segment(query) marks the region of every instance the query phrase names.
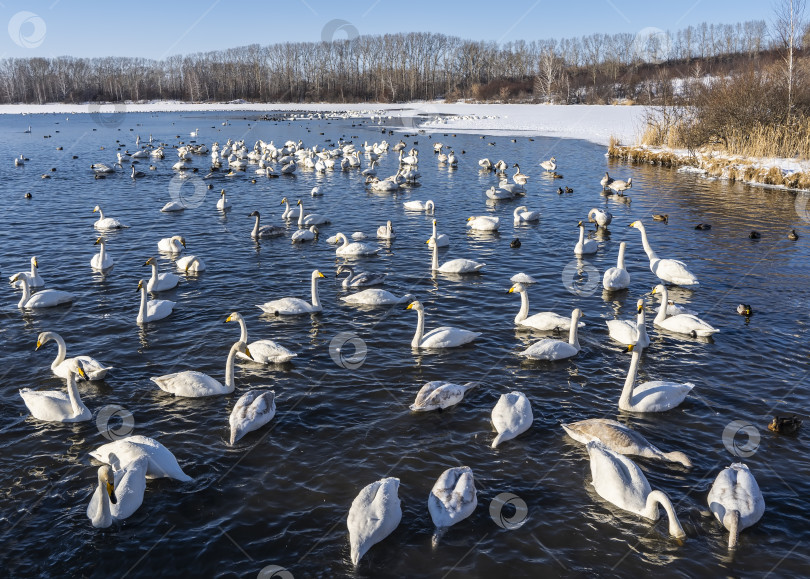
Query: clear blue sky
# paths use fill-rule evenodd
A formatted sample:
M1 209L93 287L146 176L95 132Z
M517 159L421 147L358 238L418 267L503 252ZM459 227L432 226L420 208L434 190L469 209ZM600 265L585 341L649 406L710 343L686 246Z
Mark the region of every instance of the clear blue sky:
M580 36L593 33L638 32L648 26L673 31L703 22L730 23L756 19L771 22L774 4L770 1L694 0L660 2L656 0L523 0L506 2L471 0L465 2L412 0L408 1L372 0L337 1L303 0L236 2L232 0L195 0L159 2L104 2L93 0L60 0L40 1L0 0L0 17L8 30L0 33L0 57L107 56L135 56L158 59L173 55L223 49L257 43L263 45L288 41L317 41L329 35L328 23L336 19L349 22L333 34L340 39L356 29L359 34L378 34L417 31L437 32L468 38L502 42Z

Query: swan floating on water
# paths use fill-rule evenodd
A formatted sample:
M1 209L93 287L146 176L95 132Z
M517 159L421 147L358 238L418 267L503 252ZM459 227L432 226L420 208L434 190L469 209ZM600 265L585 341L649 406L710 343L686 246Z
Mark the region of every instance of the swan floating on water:
M303 243L307 241L311 241L315 239L319 232L316 226L312 225L309 229L301 229L294 232L291 237L291 243Z
M277 237L284 235L285 229L278 226L270 225L260 226L260 213L257 211L254 211L248 216L257 218L250 236L254 239L263 239Z
M356 566L369 549L392 533L400 523L402 515L401 504L398 495L398 490L400 482L398 478L388 477L375 482L363 488L353 501L348 514L347 525L350 536L350 547L352 563Z
M385 225L378 226L377 233L377 239L392 240L396 238L396 236L392 223L389 219Z
M130 462L122 466L118 457L112 454L111 459L115 467L106 464L98 468L98 485L87 508L86 513L94 528L108 528L113 522L125 519L132 515L142 504L146 486L146 476L149 460L145 454L139 456Z
M634 348L631 344L629 348L633 352L627 377L620 397L618 406L621 410L633 412L665 412L678 406L695 386L691 383L683 383L660 381L649 381L634 387L642 348Z
M437 220L433 218L432 222L433 230L432 236L428 239L428 245L431 249L435 245L439 247L445 247L449 245L449 239L448 235L444 234L437 234Z
M414 200L402 203L405 210L412 211L426 212L433 213L435 210L435 203L431 200L424 202L420 200Z
M535 342L518 355L535 360L557 361L575 356L581 349L578 338L578 332L579 320L583 315L580 309L576 308L572 313L569 328L569 338L568 342L556 339L548 338Z
M108 217L105 218L100 206L96 205L92 212L99 212L99 219L94 223L94 227L99 230L110 230L130 227L119 220L114 218Z
M499 217L481 216L472 216L467 219L467 227L473 230L493 232L498 230L499 224Z
M116 457L123 464L127 464L142 456L146 456L148 460L146 478L150 479L167 477L184 482L194 480L185 474L172 453L163 445L155 439L141 435L131 435L103 445L89 454L98 461L107 464L112 464Z
M381 248L368 243L356 242L349 242L346 236L342 233L338 232L335 236L336 241L340 241L343 243L336 250L336 255L343 257L368 256L377 255Z
M245 320L238 312L232 312L225 320L226 323L235 321L239 323L241 333L238 341L246 343L250 353L249 357L241 352L237 352L237 357L241 359L253 361L262 364L278 364L286 362L297 356L297 354L272 340L266 339L248 342L248 335Z
M250 390L241 396L236 403L229 417L230 431L230 439L229 444L232 446L246 434L256 430L268 423L274 416L276 411L275 392L268 390L263 391L257 390Z
M221 211L224 211L231 208L232 206L231 202L226 198L226 194L225 189L221 189L220 197L217 201L216 208Z
M428 498L428 509L436 529L432 539L433 547L437 546L440 538L449 527L456 524L472 515L477 505L477 494L472 469L467 466L448 468L439 477L433 487Z
M630 276L625 267L625 260L626 242L622 241L619 247L619 252L617 261L617 265L606 270L603 276L603 287L609 291L616 291L628 288L630 281Z
M9 277L10 282L13 282L17 278L25 278L28 282L29 288L37 288L45 286L44 281L38 272L38 262L36 256L35 256L30 259L31 268L29 272L20 272Z
M491 417L492 423L498 433L490 447L495 448L502 442L513 439L530 428L533 422L533 416L530 402L522 392L514 391L508 394L502 394L492 411Z
M514 209L513 215L515 224L536 222L540 220L540 212L536 211L529 211L527 206L520 206Z
M70 303L74 300L73 294L61 290L47 289L41 290L32 296L28 283L27 278L17 274L11 278L11 281L22 286L22 295L18 305L19 308L30 309L53 307L65 304Z
M226 362L225 379L225 385L205 374L197 371L185 371L149 378L162 390L178 397L202 397L229 394L235 389L234 370L234 360L237 352L241 352L250 357L250 352L245 342L240 341L233 344L231 348Z
M438 327L424 335L424 308L420 301L414 301L409 304L406 309L416 311L418 316L417 327L411 345L413 349L442 349L462 346L473 341L482 334L479 332L474 332L454 327Z
M152 292L157 292L166 291L175 288L178 284L180 278L172 272L158 273L157 259L154 257L150 257L143 265L151 266L152 274L147 284L147 291Z
M598 244L596 240L589 239L585 240L585 231L583 221L578 221L579 235L579 239L574 248L574 254L579 256L582 255L588 255L595 254L598 249Z
M19 393L32 416L38 420L52 422L78 422L91 420L92 414L82 401L77 386L76 375L88 380L80 361L74 358L67 361L66 367L68 374L66 392L57 391L34 390L27 388L20 389Z
M563 331L570 330L571 326L571 318L557 314L553 312L539 312L529 316L529 302L528 291L524 284L520 282L516 282L508 291L507 293L519 292L521 299L521 307L513 322L521 326L530 327L542 331L550 331L559 330ZM578 327L585 327L585 322L578 322Z
M432 249L432 260L431 271L449 274L469 274L478 273L486 264L467 259L461 258L451 260L439 265L438 254L438 244L433 244ZM430 244L430 238L425 242Z
M176 235L174 236L160 239L157 244L159 252L161 251L173 254L182 254L186 246L185 240L182 236Z
M683 262L671 259L660 259L650 246L645 227L641 221L634 221L629 226L637 229L641 232L643 246L650 262L650 269L657 277L663 281L677 285L686 286L699 286L697 278L687 267Z
M114 261L112 257L107 254L106 247L106 240L102 237L98 237L93 245L99 245L99 253L92 256L90 264L92 269L99 271L104 271L114 266Z
M313 270L311 277L311 303L299 298L288 297L267 302L256 306L266 313L276 315L294 315L308 313L318 312L322 311L322 306L319 298L318 285L319 280L325 276L319 270Z
M412 301L414 296L410 294L404 294L400 298L388 291L376 288L370 288L353 294L339 298L348 304L371 305L390 305L404 303Z
M352 267L348 265L340 265L335 276L337 277L342 273L350 273L342 282L341 286L345 289L353 287L358 287L376 285L384 283L387 274L381 273L359 272L355 273Z
M599 227L606 228L612 221L613 217L611 213L601 209L597 208L592 208L588 214L588 222L595 222Z
M690 335L694 337L707 337L719 331L696 316L689 314L681 314L669 316L667 312L668 308L659 308L658 312L654 320L654 325L661 328L677 333ZM662 298L662 303L668 303L668 295L666 287L660 283L652 291L652 295L661 294Z
M151 300L147 301L147 290L143 280L139 280L138 289L141 293L140 308L136 320L138 324L157 321L165 318L171 314L176 303L168 300Z
M66 359L66 345L64 340L58 333L49 331L40 333L37 339L36 350L39 350L43 345L52 340L56 342L58 349L57 355L51 365L51 369L54 374L64 379L69 379L71 372L77 372L71 369L73 360L80 360L82 373L78 373L78 379L84 379L85 375L90 380L103 380L112 367L106 366L92 357L86 356L77 356Z
M729 532L728 550L732 550L737 547L738 537L740 531L757 523L764 513L765 509L764 499L755 478L746 465L742 463L733 463L718 474L707 497L707 501L711 511L717 519Z
M640 348L645 348L649 346L650 341L646 331L646 319L643 299L637 300L637 320L610 320L606 321L610 338L625 345L633 345Z
M194 255L191 255L180 258L175 263L178 270L187 273L198 273L206 270L205 262L200 258Z

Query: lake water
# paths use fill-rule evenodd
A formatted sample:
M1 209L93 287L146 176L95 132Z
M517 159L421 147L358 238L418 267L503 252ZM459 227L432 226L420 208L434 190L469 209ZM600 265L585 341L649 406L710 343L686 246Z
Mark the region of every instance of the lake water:
M810 228L791 193L709 181L660 168L610 163L599 145L551 138L434 133L402 137L420 150L421 186L390 194L367 193L358 171L318 173L300 167L295 176L270 179L247 173L208 180L209 155L193 158L200 171L181 187L171 168L177 154L167 146L165 160L139 164L147 177L134 181L124 172L94 180L90 163L114 164L118 144L134 152L136 135L175 146L199 127L198 143L303 140L308 147L329 139L396 143L403 133L384 134L378 125L354 119L261 121L258 114L122 114L0 116L3 192L2 275L24 270L35 254L48 287L72 291L79 297L73 305L34 312L18 310L19 290L6 286L0 329L0 362L2 366L0 460L2 567L4 576L187 576L254 577L269 564L284 567L296 577L494 577L667 574L685 576L808 575L810 469L807 436L777 436L766 429L773 415L805 414L807 403ZM644 353L639 378L694 381L694 390L675 411L647 415L623 413L616 407L631 357L607 336L606 319L635 317L635 302L656 284L636 231L626 225L642 218L658 255L684 260L702 281L699 290L675 289L670 293L720 330L713 340L684 339L652 328L653 300L646 296L651 347ZM564 434L559 423L598 417L618 419L666 451L683 450L695 464L691 469L638 459L651 484L669 494L688 537L682 545L670 538L664 518L655 523L619 510L592 491L587 451ZM95 419L107 405L119 405L134 416L134 433L156 438L172 451L194 481L150 480L142 507L124 523L94 530L85 514L98 471L88 452L106 442ZM417 315L402 306L362 309L345 306L334 274L341 261L325 238L339 231L373 234L390 218L398 235L377 257L357 260L364 270L387 273L386 290L414 294L425 304L427 329L448 324L484 333L473 345L436 354L410 350ZM116 367L105 380L79 386L94 420L69 426L33 420L18 394L20 388L62 389L49 367L57 348L52 342L34 351L38 333L51 330L65 337L69 355L88 354ZM273 368L239 363L234 395L200 399L176 398L158 389L149 377L192 368L222 379L229 347L238 337L238 325L222 323L232 310L243 313L252 339L273 338L299 354L292 363ZM521 300L508 292L511 275L523 271L539 279L530 289L531 311L583 309L582 350L574 359L553 364L526 362L516 353L544 335L513 326ZM766 515L743 533L733 558L726 549L728 534L706 512L706 494L719 471L734 461L732 441L741 447L765 497ZM359 489L385 476L399 477L403 516L397 531L369 551L355 571L350 563L346 515ZM157 253L158 238L183 234L188 253L204 258L208 270L159 297L179 302L170 318L141 328L136 323L138 280L150 276L144 260L158 255L162 272L174 269L171 258ZM434 551L427 496L442 470L461 464L474 469L479 505L471 517L451 528ZM317 242L294 247L286 237L253 242L251 211L261 210L265 223L280 224L284 196L331 218ZM228 447L228 415L239 394L258 387L274 388L278 411L271 424ZM430 275L431 216L403 211L402 202L434 199L439 230L452 238L439 260L465 257L487 262L481 276ZM502 392L524 391L535 411L532 428L493 450L490 412ZM524 201L491 204L482 193L498 179L477 169L481 157L518 163L530 179ZM455 408L415 415L407 409L425 381L481 382ZM284 296L309 297L310 272L321 270L323 313L272 320L255 305ZM615 215L609 233L598 233L599 252L580 264L573 255L578 225L591 207L605 207ZM105 235L116 268L104 276L92 272L94 205L132 227ZM490 515L491 502L500 493L512 493L528 505L522 526L504 530ZM330 356L330 342L343 331L360 338L368 350L359 368L343 368ZM626 240L630 290L610 297L602 294L601 273L615 264L619 243ZM633 181L631 205L600 195L599 180L605 171ZM501 217L499 235L467 234L464 221L472 214ZM438 166L431 147L437 140L450 145L461 159L457 170ZM538 225L513 227L511 211L520 203L543 214ZM725 434L733 420L756 427L760 440ZM194 207L173 215L158 211L179 192ZM538 162L555 154L563 180L545 177ZM214 208L223 187L234 207L224 216ZM380 176L396 171L396 153L381 158ZM748 320L735 312L738 303L752 304L755 314ZM651 221L652 213L669 213L669 224ZM22 168L12 162L21 153L30 159ZM560 185L573 187L574 194L557 195ZM695 231L698 222L712 223L710 231ZM794 243L786 235L793 227L801 237ZM309 197L316 184L325 196Z

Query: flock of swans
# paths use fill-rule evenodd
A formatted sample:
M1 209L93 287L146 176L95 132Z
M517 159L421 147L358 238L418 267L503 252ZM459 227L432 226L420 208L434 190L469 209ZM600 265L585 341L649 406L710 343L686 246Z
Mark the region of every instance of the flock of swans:
M564 432L587 449L595 492L617 507L655 521L664 507L672 537L685 537L670 497L653 488L631 457L637 456L690 467L691 461L682 451L661 451L638 433L614 420L596 418L562 425ZM404 141L390 148L398 157L397 173L383 179L376 175L389 146L386 142L357 148L349 142L333 149L310 147L289 140L282 148L260 140L250 151L244 142L229 140L224 146L214 143L210 149L212 170L221 170L224 178L255 165L257 175L272 177L278 164L281 174L293 175L299 165L317 171L361 169L363 156L369 164L360 176L371 191L393 191L419 181L419 150L405 151ZM132 515L143 504L147 479L167 477L180 481L190 481L171 452L154 439L136 434L104 445L90 454L104 464L97 470L97 486L86 512L94 527L107 527ZM637 319L607 321L609 336L632 352L627 375L616 408L633 413L665 412L679 406L695 386L688 382L659 380L635 384L643 351L650 345L646 324L645 300L637 301ZM102 380L113 369L89 356L68 357L65 341L53 331L38 336L37 349L52 340L59 348L50 370L67 381L66 391L20 390L21 398L35 420L55 422L88 421L93 415L80 399L77 380ZM191 369L150 378L159 389L178 397L206 397L228 395L236 390L234 365L237 359L270 365L290 361L298 354L270 339L249 341L245 318L233 311L224 321L239 323L241 335L228 352L223 380ZM449 325L426 330L426 309L412 294L397 295L373 286L385 284L385 275L359 271L359 266L346 264L336 269L343 288L357 290L342 298L345 303L377 306L402 304L417 314L411 348L432 350L454 348L473 343L483 333ZM368 550L396 530L402 518L398 478L386 477L363 488L351 504L347 521L352 562L356 565ZM639 231L651 272L661 281L651 292L662 299L652 325L675 335L706 337L719 331L706 321L668 300L667 285L698 287L698 279L681 260L658 258L641 220L628 224ZM531 360L560 361L580 354L579 332L584 328L583 311L576 307L569 316L549 311L531 313L529 299L530 275L517 274L507 292L520 294L520 307L513 324L544 332L568 332L568 340L545 336L518 354ZM735 548L741 530L757 522L764 512L764 502L754 477L744 464L734 463L718 474L708 498L710 510L729 531L729 549ZM428 495L428 509L436 528L434 546L447 529L469 517L477 507L477 494L473 469L463 465L443 471ZM229 416L230 445L270 422L277 412L273 390L261 389L243 392ZM523 392L504 393L490 412L496 434L491 443L493 449L521 435L533 426L532 402ZM151 324L172 315L176 302L149 296L176 288L181 278L176 272L160 272L154 256L143 264L151 267L151 277L137 282L141 302L135 319L138 324ZM30 269L11 276L10 281L22 289L18 307L33 310L70 303L72 294L45 287L36 256L31 258ZM475 382L460 384L435 380L422 386L410 408L414 413L441 410L460 404ZM272 316L293 316L323 311L318 285L325 275L316 268L310 275L310 300L285 296L255 305ZM432 234L426 241L431 250L429 272L459 275L480 275L487 264L471 259L456 258L441 262L438 248L449 246L449 236L438 231L437 218L432 220ZM506 173L508 163L480 160L480 171L495 173L501 182L484 192L489 199L506 200L524 196L529 178L516 163L511 183ZM285 196L281 220L298 222L291 243L311 242L331 220L327 215L306 212L301 199L292 206ZM335 244L335 256L355 259L377 255L381 246L364 241L365 235L338 232L327 241ZM185 254L186 240L179 235L158 240L157 249L172 255L179 273L205 271L203 258ZM608 291L628 290L632 278L625 267L626 243L621 242L616 265L604 273L603 286ZM262 224L260 212L254 209L248 216L255 219L252 230L245 227L244 235L259 241L287 236L288 228L275 224ZM578 238L571 236L572 255L591 255L599 251L597 242L586 238L585 220L578 222ZM180 175L189 170L193 157L210 152L205 145L177 147L178 161L173 167ZM102 234L95 242L100 248L89 264L96 271L109 271L115 263ZM498 232L501 218L487 215L468 217L465 227L478 232ZM100 216L93 226L99 233L128 228L122 220L106 216L98 205L92 210ZM153 146L149 145L129 157L119 154L118 165L132 158L164 159L166 146ZM540 221L540 213L523 204L512 211L515 225ZM436 213L434 200L411 200L401 204L404 212ZM454 167L460 163L452 149L444 155L445 144L437 143L433 149L439 164ZM593 208L586 221L607 229L613 218L606 210ZM377 228L376 239L388 242L396 238L396 226L389 220ZM622 194L633 182L612 179L606 173L600 184ZM223 188L215 204L218 211L230 211L233 205ZM558 161L554 157L539 164L548 173L555 173ZM91 167L97 177L115 170L98 162ZM131 178L144 177L132 167ZM177 207L164 206L162 211L175 211ZM313 197L323 194L316 186Z

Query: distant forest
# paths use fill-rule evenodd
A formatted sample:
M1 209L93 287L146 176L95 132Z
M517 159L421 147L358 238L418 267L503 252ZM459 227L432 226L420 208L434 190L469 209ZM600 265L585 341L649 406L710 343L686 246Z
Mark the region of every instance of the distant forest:
M117 57L93 58L7 58L0 61L0 103L23 103L168 100L225 102L238 99L260 102L396 102L442 98L510 102L601 103L624 101L656 105L678 86L671 80L722 75L753 61L777 59L766 22L752 21L730 25L705 24L667 33L653 29L641 33L599 34L559 40L517 41L505 43L474 41L433 33L403 33L314 42L284 43L265 46L255 45L157 60Z

